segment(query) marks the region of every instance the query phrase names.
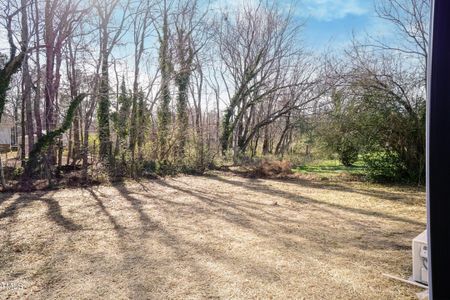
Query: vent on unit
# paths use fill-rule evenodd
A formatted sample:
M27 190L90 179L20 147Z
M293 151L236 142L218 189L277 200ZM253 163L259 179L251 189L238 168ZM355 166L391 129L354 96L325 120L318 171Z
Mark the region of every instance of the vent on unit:
M412 244L413 269L413 273L412 280L428 285L428 255L427 234L426 230L413 239Z

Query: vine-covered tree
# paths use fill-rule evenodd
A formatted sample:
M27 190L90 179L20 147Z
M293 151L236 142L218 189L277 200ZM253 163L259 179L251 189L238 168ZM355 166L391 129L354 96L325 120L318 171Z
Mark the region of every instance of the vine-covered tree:
M170 131L171 116L170 107L171 99L170 86L170 82L173 66L170 59L169 38L168 8L166 0L164 0L162 12L163 18L161 32L158 31L160 45L159 46L159 66L161 71L160 96L158 111L158 157L160 161L166 161L168 158L170 147L170 139L169 135Z

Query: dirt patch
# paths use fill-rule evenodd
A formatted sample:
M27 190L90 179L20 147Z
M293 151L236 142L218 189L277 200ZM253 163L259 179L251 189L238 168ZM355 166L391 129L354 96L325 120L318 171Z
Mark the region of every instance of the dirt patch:
M425 197L423 191L409 188L386 187L364 183L341 183L304 180L271 180L243 178L221 174L214 174L206 177L185 176L149 181L118 183L114 185L29 193L1 194L0 202L0 280L9 285L0 285L0 298L62 299L67 298L96 299L196 299L200 298L237 299L413 299L418 289L381 277L382 272L407 277L411 272L410 244L412 238L425 228Z

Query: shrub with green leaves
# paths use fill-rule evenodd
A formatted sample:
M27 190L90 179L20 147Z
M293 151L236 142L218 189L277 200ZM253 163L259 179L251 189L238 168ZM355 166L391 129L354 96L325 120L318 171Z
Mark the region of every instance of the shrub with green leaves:
M339 154L339 159L344 166L349 167L353 165L358 159L358 157L359 151L357 147L351 144L344 144L339 147L338 156Z
M392 152L375 152L363 155L363 159L367 167L367 177L371 180L379 182L399 182L406 181L408 177L407 174L407 168L397 154Z

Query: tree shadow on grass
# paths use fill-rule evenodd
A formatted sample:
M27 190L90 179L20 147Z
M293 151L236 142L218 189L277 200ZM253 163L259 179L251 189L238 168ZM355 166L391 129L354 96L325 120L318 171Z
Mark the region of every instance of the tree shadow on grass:
M144 203L139 199L130 195L131 193L126 186L126 184L122 182L119 182L113 186L127 202L129 202L134 210L138 213L139 217L144 233L150 229L156 229L159 225L151 219L149 215L145 212L144 207Z
M197 189L192 186L188 188L183 188L179 186L171 184L164 180L159 180L155 182L162 186L170 189L177 190L185 194L192 196L206 204L211 208L216 209L224 220L242 227L256 232L262 236L270 237L270 234L264 233L256 226L252 226L252 218L273 225L277 225L271 220L278 219L278 221L282 221L281 217L272 214L265 211L259 211L260 215L250 211L258 208L241 202L245 202L244 200L237 204L230 199L232 198L218 197L211 191L202 191ZM262 218L262 215L267 215L267 218Z
M52 221L63 228L70 231L74 231L82 229L82 226L75 223L69 218L65 217L62 213L61 207L58 201L51 197L44 197L49 193L41 193L39 194L36 193L32 194L22 194L3 210L0 214L0 219L12 217L16 215L21 208L24 208L36 201L44 203L47 207L47 212L46 214L50 221Z
M192 276L191 280L208 285L208 289L212 289L208 282L208 272L194 260L190 260L186 258L186 252L191 251L190 244L187 240L183 240L180 236L170 232L159 221L153 220L147 212L147 208L144 207L148 201L161 199L147 196L144 201L135 196L136 193L128 188L126 184L121 182L113 186L119 193L121 198L131 205L132 209L138 214L141 225L141 234L137 236L132 234L126 236L127 244L121 249L124 253L124 269L130 269L129 258L136 264L151 266L160 264L162 268L168 269L167 276L169 278L176 275L177 269L170 269L178 263L184 264L185 268L189 269ZM167 260L157 257L152 256L152 253L145 252L145 243L150 238L148 233L152 233L151 238L157 240L174 251L175 258ZM129 297L134 298L142 297L142 291L152 285L163 284L167 283L165 277L158 276L154 282L146 282L141 278L128 282L131 293ZM164 212L163 208L158 209ZM137 249L136 244L140 246Z
M0 192L0 207L10 199L14 197L14 196L18 194L14 192ZM24 195L26 195L25 193Z
M410 224L415 225L424 226L426 225L422 222L402 217L392 215L380 212L372 211L359 208L350 207L343 205L334 203L330 203L322 201L301 195L281 190L268 187L264 185L256 184L252 184L235 181L231 180L218 176L214 176L210 175L209 178L219 181L223 183L234 185L245 189L249 189L258 192L264 193L273 196L279 196L284 198L288 200L292 200L297 202L308 203L313 203L338 209L347 211L352 213L364 215L368 216L379 217L387 220L401 222ZM318 189L322 187L317 186Z
M286 183L286 182L298 185L321 189L332 190L355 193L363 195L396 202L402 201L401 202L408 205L416 205L416 202L409 199L405 199L404 195L399 195L396 193L379 190L350 187L338 182L322 181L319 182L314 180L293 176L287 176L282 178L261 178L264 179L269 179L281 183ZM228 174L233 174L237 176L253 180L256 182L259 180L254 174L248 171L227 170ZM405 188L412 189L416 188L418 192L424 192L423 188L410 185L397 185L386 183L386 186L404 187ZM219 176L215 173L204 175L214 178Z
M327 209L319 206L321 214L327 214L331 220L340 220L339 223L348 223L355 231L359 231L366 235L366 240L356 240L351 243L346 242L349 235L345 232L330 233L329 223L318 220L312 223L310 219L293 220L284 216L266 212L262 209L266 204L257 203L253 206L249 206L243 198L236 199L233 197L223 197L215 195L210 191L203 191L199 190L192 185L187 188L183 188L177 185L171 184L165 181L158 181L159 184L171 189L178 190L184 193L192 196L208 205L210 209L204 212L198 211L206 216L215 216L231 224L245 229L259 237L274 242L278 245L282 245L288 248L302 249L307 247L309 251L318 251L322 253L328 252L351 246L357 247L363 249L401 249L405 246L387 239L368 222L361 224L357 224L347 217L338 215L334 209ZM307 246L301 243L298 239L306 239L310 241ZM336 244L331 251L328 242ZM302 211L296 211L301 215ZM306 200L301 203L308 203ZM364 242L370 240L370 243ZM282 210L286 210L283 206Z
M100 198L91 187L87 188L86 189L96 202L102 212L108 219L108 220L113 227L114 229L117 233L119 237L123 237L124 235L124 227L120 225L116 219L107 209L103 202Z
M189 215L185 215L179 210L188 209L197 215L203 214L207 216L212 213L210 211L198 209L198 204L186 205L148 194L151 191L143 184L139 183L143 189L147 194L137 193L122 184L114 186L127 201L130 202L134 210L138 212L143 229L146 230L145 224L149 222L152 226L156 226L154 236L162 243L174 251L174 261L166 262L170 265L180 263L185 266L192 276L192 280L196 281L201 284L207 283L210 289L214 289L209 285L210 271L205 265L198 262L196 257L202 257L208 261L215 262L233 270L237 273L244 273L248 276L259 277L262 279L275 278L277 273L273 266L265 265L259 261L250 262L245 260L240 256L209 245L208 239L200 241L196 241L183 234L179 234L176 228L171 223L167 226L156 220L152 220L147 212L153 208L144 207L149 201L153 201L157 203L157 211L168 217L186 218L186 227L183 225L183 231L189 230L190 223L190 219ZM237 211L233 214L228 210L225 216L221 216L228 221L236 223L239 226L254 230L258 229L250 225L251 220L245 217L245 211ZM226 209L226 205L220 206L214 199L210 199L206 194L205 196L195 192L191 195L199 198L206 203L217 208L222 208L222 211ZM163 180L157 180L156 183L166 188L170 188L177 189ZM192 234L199 233L196 230L199 224L195 223ZM270 235L260 231L258 235L264 235L269 238ZM176 204L180 209L168 210ZM242 269L243 265L248 265L248 269ZM186 193L185 189L179 191ZM205 229L200 226L199 230ZM235 205L232 209L237 208ZM140 195L139 199L136 195ZM204 232L200 234L208 234Z
M332 190L361 194L361 195L373 197L383 200L387 200L396 202L400 202L404 204L411 205L415 205L415 202L408 201L403 195L396 193L379 190L368 189L351 187L351 188L343 184L335 182L316 182L316 181L299 178L288 178L283 180L277 179L269 179L280 183L284 183L288 182L297 185L305 186L319 189ZM406 186L409 188L416 188L419 193L423 190L415 186ZM389 186L394 186L392 185L386 185Z
M111 187L118 191L110 195L101 195L99 191L87 189L90 194L88 206L97 207L95 214L89 213L92 224L111 223L107 230L116 230L119 244L119 264L113 264L117 253L110 257L108 252L96 253L102 258L91 268L97 268L91 276L114 276L113 271L124 274L124 286L128 285L129 298L157 297L154 291L163 293L180 280L185 284L194 287L189 295L189 289L182 290L185 297L205 298L221 294L220 285L231 277L224 277L227 273L236 278L253 278L259 283L269 283L280 280L273 257L279 251L289 263L297 259L313 264L322 257L327 267L333 267L333 258L344 259L347 263L347 268L360 266L344 253L352 248L384 250L406 250L400 246L407 245L403 237L397 246L393 238L384 238L379 231L371 231L370 226L380 220L366 221L361 217L374 214L362 213L354 219L365 224L352 224L352 234L359 229L366 235L362 240L347 240L348 234L342 230L334 233L323 220L313 221L296 217L294 213L302 214L302 205L284 206L273 206L259 199L266 194L284 198L304 204L312 204L312 216L320 209L322 217L339 218L338 222L351 222L346 207L336 207L320 201L265 186L263 181L238 182L228 178L221 178L220 186L228 188L216 192L217 178L210 178L206 187L199 185L194 181L155 180L144 186L141 194L136 189L122 183ZM244 252L253 247L267 248L274 251L269 260L264 259L265 251L258 255L250 255L228 247L229 243L242 247ZM61 226L54 218L62 213L56 198L41 194L42 201L57 215L48 217ZM364 262L376 259L387 265L393 257L378 258L374 252L364 251ZM5 216L0 213L0 218L14 216L20 208L29 204L30 200L22 200ZM155 242L164 245L164 256L154 252ZM130 221L129 211L133 211L132 217L138 228L127 227ZM227 236L227 229L220 226L236 226L231 231L233 235ZM227 191L235 191L239 196L227 195ZM176 219L180 221L176 225L169 222ZM86 252L83 256L89 257L94 254ZM108 197L118 197L110 203ZM139 272L143 268L147 268L147 273ZM76 254L68 252L67 258ZM107 217L99 218L99 212ZM160 216L168 222L158 220ZM359 251L354 257L363 255ZM157 188L154 194L152 188Z

